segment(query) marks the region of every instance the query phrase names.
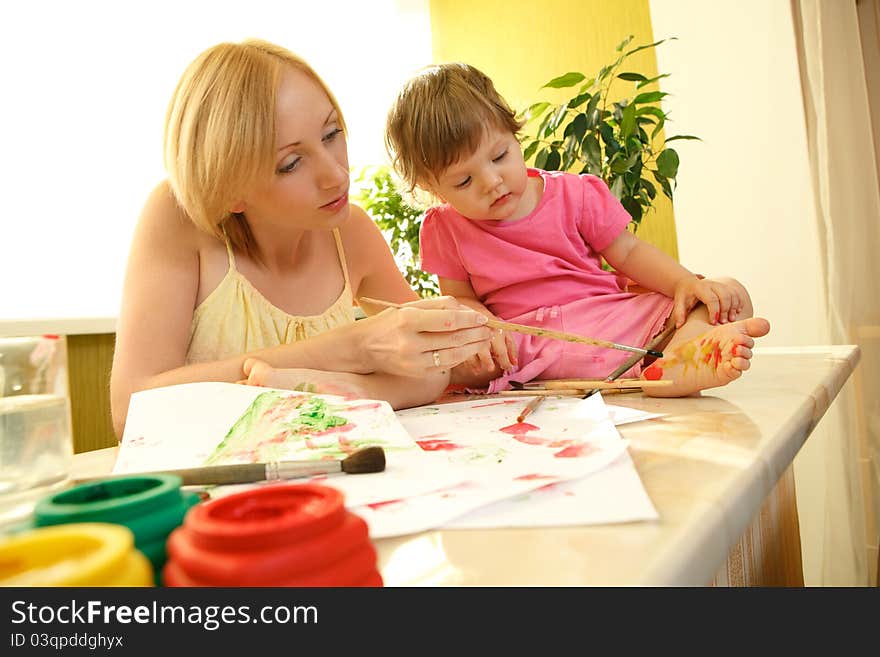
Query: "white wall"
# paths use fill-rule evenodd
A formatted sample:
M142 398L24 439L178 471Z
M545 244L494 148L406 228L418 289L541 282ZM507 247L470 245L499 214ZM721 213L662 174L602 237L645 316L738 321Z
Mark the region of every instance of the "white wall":
M672 74L660 84L671 96L664 100L664 109L672 115L666 135L679 132L700 136L703 141L673 141L682 161L674 205L681 263L707 275L727 274L740 279L751 293L757 314L770 318L772 333L761 341L762 345L801 345L827 342L822 295L823 274L818 264L818 235L809 173L800 81L788 0L742 0L736 3L706 2L702 0L650 0L654 38L679 37L657 48L659 71Z
M809 171L803 103L789 0L741 0L736 3L706 2L702 0L650 0L655 38L678 36L678 40L659 47L658 70L672 74L662 82L662 89L673 94L663 101L673 120L671 131L699 135L703 142L677 142L681 165L674 209L682 264L708 275L722 273L738 277L750 291L757 313L771 320L771 334L759 341L762 346L827 344L830 340L823 288L825 277L819 265L820 238ZM847 523L828 515L849 507L835 502L847 495L843 479L828 474L843 457L838 442L845 397L843 391L794 460L805 583L809 585L861 585L856 549L849 534L839 529Z
M147 3L87 0L49 0L5 4L0 25L0 80L4 94L0 109L0 187L3 201L0 228L0 320L51 317L116 316L131 231L148 192L162 177L161 143L164 114L174 86L187 64L203 49L221 41L257 37L276 42L304 56L336 93L350 127L350 162L356 167L385 160L382 136L385 113L402 81L416 68L430 62L432 48L427 0L285 0L152 0Z

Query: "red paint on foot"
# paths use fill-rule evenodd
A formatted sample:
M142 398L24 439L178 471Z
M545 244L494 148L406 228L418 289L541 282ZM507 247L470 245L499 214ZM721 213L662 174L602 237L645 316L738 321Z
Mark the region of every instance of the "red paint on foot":
M644 375L647 380L658 380L662 378L663 374L663 370L660 366L655 363L648 368L644 371Z

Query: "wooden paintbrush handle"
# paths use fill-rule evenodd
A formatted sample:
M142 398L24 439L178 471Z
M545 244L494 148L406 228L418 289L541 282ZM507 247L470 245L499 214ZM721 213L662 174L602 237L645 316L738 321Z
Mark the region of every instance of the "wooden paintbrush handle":
M539 337L550 338L568 342L586 344L633 352L643 355L647 353L646 349L624 345L604 340L542 328L501 321L490 318L485 325L491 328L495 328Z
M587 344L636 353L643 356L648 353L647 349L620 344L604 340L542 328L519 324L488 318L486 326L514 332L575 343ZM378 300L367 297L359 297L357 301L388 308L400 308L401 304Z
M579 381L578 380L561 382L549 381L545 382L545 389L549 390L558 389L597 389L634 388L642 388L661 387L670 385L674 382L670 380L652 380L654 381L643 380L611 381L613 382L584 380Z

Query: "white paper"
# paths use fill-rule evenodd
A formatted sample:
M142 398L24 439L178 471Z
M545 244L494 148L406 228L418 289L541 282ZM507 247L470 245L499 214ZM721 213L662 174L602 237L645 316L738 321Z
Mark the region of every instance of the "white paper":
M348 505L375 503L403 496L416 495L458 483L462 480L461 475L450 469L440 467L421 450L402 426L388 403L369 400L350 401L331 395L315 395L225 383L193 383L147 390L132 395L123 439L113 472L117 474L196 467L212 463L264 462L268 460L317 460L340 453L340 438L350 446L380 445L386 450L386 470L379 473L317 477L311 479L342 490ZM279 430L284 418L274 418L255 427L229 449L217 449L256 399L267 393L277 393L286 398L319 399L329 402L337 415L344 416L353 428L344 432L307 432L294 436L266 435ZM265 483L213 487L211 497L233 493Z
M623 452L612 464L580 479L550 484L519 496L477 509L445 525L448 528L536 527L605 524L652 520L659 518L657 511L644 488L628 452Z
M133 395L115 473L155 471L225 463L337 458L368 444L380 444L386 451L387 470L372 474L326 476L312 479L343 491L348 506L364 517L374 538L404 534L440 526L477 509L542 488L546 497L547 485L582 479L611 465L625 452L626 446L613 424L603 400L598 394L587 399L547 399L522 424L515 421L527 399L491 398L426 406L394 413L387 403L218 383L195 383L143 391ZM213 487L213 497L270 483ZM616 477L611 484L624 487L632 481Z
M367 521L373 538L397 535L444 525L476 509L571 479L578 479L607 467L625 452L626 445L614 427L601 397L597 395L585 399L547 398L525 421L532 428L520 435L502 430L516 425L516 417L527 401L520 398L489 399L428 406L398 412L398 417L417 442L437 449L433 453L468 470L467 482L424 495L356 508L355 512ZM506 461L495 464L488 462L489 455L503 453ZM565 456L582 451L579 457Z

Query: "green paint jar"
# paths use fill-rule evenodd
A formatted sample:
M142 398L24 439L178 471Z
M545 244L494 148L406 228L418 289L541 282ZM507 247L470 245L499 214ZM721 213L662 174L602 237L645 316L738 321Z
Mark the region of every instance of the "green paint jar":
M168 535L181 524L187 511L201 499L196 493L181 491L181 478L170 473L112 478L83 484L42 499L35 507L33 524L37 527L74 523L93 522L111 523L125 526L133 533L136 548L143 553L152 564L158 584L162 568L167 560L166 543Z

